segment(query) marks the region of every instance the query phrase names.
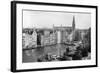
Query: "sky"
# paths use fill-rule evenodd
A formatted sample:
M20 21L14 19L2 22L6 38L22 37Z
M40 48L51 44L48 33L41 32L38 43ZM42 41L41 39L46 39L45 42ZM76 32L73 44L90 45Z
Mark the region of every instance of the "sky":
M49 12L45 11L33 11L35 10L31 11L25 11L24 9L23 14L23 28L34 28L32 27L41 28L51 28L54 26L52 25L57 26L62 26L60 25L67 27L71 27L72 25L73 17L74 15L75 21L76 28L81 29L88 29L91 25L91 14L89 13L78 13L70 12L72 13L66 12L53 12L47 11Z

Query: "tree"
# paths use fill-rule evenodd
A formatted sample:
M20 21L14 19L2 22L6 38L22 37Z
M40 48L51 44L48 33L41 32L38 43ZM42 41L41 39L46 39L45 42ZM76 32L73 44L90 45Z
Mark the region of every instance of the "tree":
M77 31L74 31L73 34L73 41L79 41L80 39L80 33L77 29Z
M91 51L91 28L89 28L88 31L84 37L84 42L85 48L87 48L90 53Z

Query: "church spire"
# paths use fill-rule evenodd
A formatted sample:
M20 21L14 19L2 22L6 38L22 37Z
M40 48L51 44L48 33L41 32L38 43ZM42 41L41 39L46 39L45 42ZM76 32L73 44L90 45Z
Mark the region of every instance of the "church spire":
M73 32L75 29L75 16L73 16L72 27Z

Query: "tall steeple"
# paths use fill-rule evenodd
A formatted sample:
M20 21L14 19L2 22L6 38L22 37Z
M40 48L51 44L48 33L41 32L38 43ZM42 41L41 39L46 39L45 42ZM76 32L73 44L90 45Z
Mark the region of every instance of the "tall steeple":
M75 29L75 16L73 16L72 27L73 32Z
M73 16L72 27L72 41L76 40L75 39L75 16Z

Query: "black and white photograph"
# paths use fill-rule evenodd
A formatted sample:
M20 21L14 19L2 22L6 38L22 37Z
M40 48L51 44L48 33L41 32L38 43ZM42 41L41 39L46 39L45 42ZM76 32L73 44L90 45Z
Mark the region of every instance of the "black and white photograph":
M52 3L32 2L28 2L12 1L11 6L12 7L11 10L11 68L12 72L31 71L46 70L63 69L78 68L93 67L97 67L97 6L81 5L64 4Z
M22 58L23 63L36 62L46 62L59 61L63 61L80 60L90 60L91 58L91 15L90 13L80 12L81 13L75 12L67 12L60 11L62 12L56 11L45 11L37 10L39 11L31 10L23 10L23 21L22 38L22 54L23 54Z

